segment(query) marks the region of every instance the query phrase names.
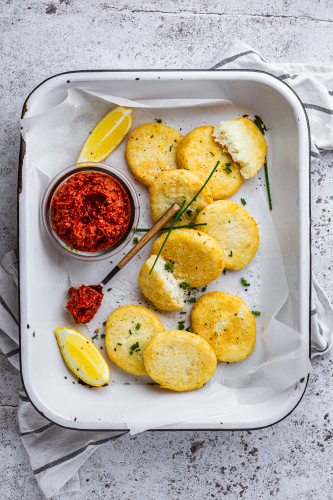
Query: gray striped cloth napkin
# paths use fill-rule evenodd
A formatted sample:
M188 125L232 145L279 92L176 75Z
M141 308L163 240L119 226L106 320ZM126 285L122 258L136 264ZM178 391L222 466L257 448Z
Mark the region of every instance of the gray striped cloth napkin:
M58 426L47 420L34 409L24 391L20 391L18 416L22 440L28 454L33 471L40 487L47 498L67 492L76 491L80 488L78 470L92 453L102 444L121 436L125 432L90 432L70 430ZM258 69L274 74L292 86L299 95L308 111L312 135L312 160L316 161L320 156L319 149L333 150L333 96L333 68L291 64L269 64L252 48L238 41L233 41L221 50L212 69L226 68ZM0 267L0 348L11 363L19 370L18 290L17 257L15 250L5 254ZM313 276L312 300L311 313L312 343L311 348L312 356L326 354L332 346L333 310L327 297Z
M101 432L72 430L61 427L47 420L35 410L24 391L22 389L19 393L19 403L18 416L21 438L29 457L32 469L40 487L47 498L67 492L80 490L80 484L78 471L88 458L99 446L112 440L124 434L124 431L111 432L107 431ZM16 368L20 370L19 349L18 296L18 268L17 255L15 251L9 251L2 260L0 268L0 348L7 358Z

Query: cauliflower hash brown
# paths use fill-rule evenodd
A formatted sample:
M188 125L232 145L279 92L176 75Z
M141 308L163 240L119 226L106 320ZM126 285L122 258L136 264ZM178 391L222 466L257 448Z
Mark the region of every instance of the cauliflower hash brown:
M245 302L236 296L222 292L210 292L200 297L194 305L191 314L191 321L192 331L198 334L210 344L214 351L218 360L228 362L236 362L245 359L252 351L254 347L256 339L256 328L255 319Z
M236 192L241 186L243 182L243 178L241 174L239 165L234 162L229 154L223 151L222 147L215 141L212 135L215 127L209 126L202 126L195 129L185 136L177 151L177 160L179 169L186 169L198 176L201 181L204 183L219 160L220 162L213 176L210 180L207 185L215 201L216 200L227 198Z
M167 170L173 170L177 169L176 153L183 136L180 132L168 126L158 123L146 123L131 132L127 143L125 155L128 164L136 180L149 187L154 181L157 175L161 172Z
M220 122L214 129L213 136L218 143L220 143L223 149L231 155L232 159L240 165L240 172L244 179L248 179L254 177L265 162L267 150L266 140L257 125L251 120L247 118L241 117L239 118Z
M145 348L148 343L154 335L165 330L160 320L155 314L145 307L138 305L125 305L118 308L112 312L106 323L105 332L105 342L108 355L112 362L126 371L135 375L143 376L147 375L143 362L142 356Z
M207 342L202 338L195 334L178 330L173 330L160 333L154 336L148 344L144 352L143 358L146 370L150 377L163 387L175 391L186 391L202 387L212 376L215 372L217 363L216 357L213 350Z
M254 257L259 247L259 233L256 221L251 217L245 209L232 201L228 200L220 200L206 206L197 216L196 223L207 223L202 228L205 232L215 238L219 243L224 253L225 265L226 269L240 270L250 263ZM200 226L196 227L200 232Z
M181 206L182 202L186 200L186 205L192 200L201 188L203 183L197 176L192 173L185 170L174 170L161 172L150 187L150 206L154 222L157 222L172 205L176 202ZM195 221L197 214L201 210L207 205L213 202L213 198L207 186L200 193L196 200L191 203L190 209L183 213L181 217L182 220L176 222L176 226L188 224ZM173 223L171 221L165 226L169 226Z
M166 311L180 310L185 307L185 289L181 288L179 285L181 281L176 279L171 271L166 268L166 261L160 256L151 274L149 274L156 259L156 255L151 255L149 259L144 263L140 271L138 279L138 284L141 291L158 309Z
M214 238L204 232L193 229L178 229L172 231L161 253L162 256L167 263L172 265L174 277L178 280L183 280L186 286L196 287L208 284L219 277L225 267L223 253L221 246ZM167 235L163 233L153 244L151 249L150 256L157 255Z

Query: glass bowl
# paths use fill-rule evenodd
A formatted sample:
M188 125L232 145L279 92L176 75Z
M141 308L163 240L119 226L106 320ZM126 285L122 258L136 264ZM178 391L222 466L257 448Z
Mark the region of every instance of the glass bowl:
M111 257L125 248L132 238L137 228L140 213L139 200L136 192L133 186L127 177L121 172L113 167L102 163L90 162L86 162L71 166L65 169L52 179L45 192L41 206L41 217L44 228L56 248L64 254L80 260L89 261L96 261ZM109 248L100 251L92 252L85 252L72 248L58 237L52 226L53 213L51 209L53 198L58 189L66 183L70 177L80 172L98 172L108 175L114 179L122 186L126 193L130 202L131 214L129 225L125 233L118 242Z

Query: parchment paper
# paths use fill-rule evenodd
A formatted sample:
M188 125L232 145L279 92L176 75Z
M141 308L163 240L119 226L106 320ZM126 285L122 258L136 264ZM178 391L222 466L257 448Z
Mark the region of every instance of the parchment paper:
M228 270L207 287L207 292L220 290L237 295L247 303L250 309L261 311L261 316L256 317L257 337L255 348L249 357L240 362L231 364L220 362L212 379L204 388L186 393L175 393L161 389L147 377L135 377L110 363L111 371L110 383L113 396L132 434L163 425L217 416L222 420L224 416L252 404L262 403L290 387L311 371L307 345L300 334L274 318L288 298L288 287L278 240L268 208L266 188L262 186L263 172L252 179L246 180L238 192L230 198L239 204L242 197L247 201L246 209L258 224L260 236L260 246L255 258L245 269L236 272ZM22 119L23 135L26 140L31 165L52 179L58 172L75 163L88 134L99 120L115 105L123 105L133 109L133 129L144 123L162 119L163 123L178 129L184 136L195 127L203 125L215 125L223 119L237 118L231 102L222 100L158 100L133 102L123 98L80 89L70 88L64 101L39 114ZM105 296L99 311L87 328L87 334L92 337L96 328L103 332L103 323L117 306L128 304L141 304L158 314L166 330L178 329L178 321L185 321L185 328L189 327L190 305L183 309L188 314L182 315L177 312L159 312L141 293L137 284L137 278L140 267L149 255L150 243L103 289ZM98 284L130 248L131 243L113 258L111 264L108 259L94 263L78 261L70 256L62 258L72 286L83 283L87 285ZM122 171L132 182L139 195L140 203L140 218L139 227L151 227L153 223L149 210L149 190L135 180L126 163L124 155L126 139L104 162ZM75 324L68 312L66 326L75 328ZM244 287L239 280L242 276L250 282L250 287ZM191 297L199 297L204 292L191 291ZM95 342L103 348L103 339ZM68 289L68 282L63 282L64 289ZM269 133L266 137L269 146ZM140 239L142 233L136 233Z

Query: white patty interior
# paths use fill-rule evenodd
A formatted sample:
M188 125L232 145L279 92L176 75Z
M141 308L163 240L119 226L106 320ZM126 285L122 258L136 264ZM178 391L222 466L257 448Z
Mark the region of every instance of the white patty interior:
M174 277L172 272L165 269L166 261L160 256L154 268L154 270L163 281L165 285L166 292L170 293L170 296L175 303L180 306L184 306L185 295L186 291L179 287L179 284L184 280L178 280ZM156 256L151 256L150 259L152 259L152 264L155 260Z

